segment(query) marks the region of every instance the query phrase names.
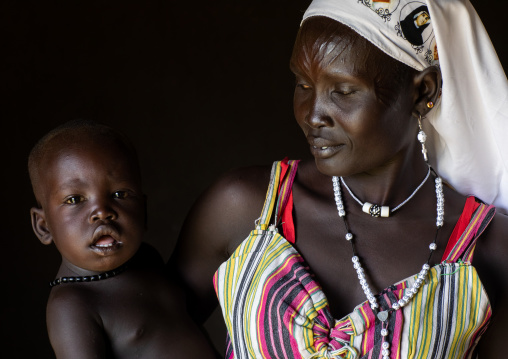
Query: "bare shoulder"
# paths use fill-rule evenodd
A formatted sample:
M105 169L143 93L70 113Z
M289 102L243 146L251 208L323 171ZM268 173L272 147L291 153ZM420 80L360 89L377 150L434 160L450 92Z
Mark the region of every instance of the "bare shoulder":
M100 317L90 304L91 294L86 288L75 286L63 286L53 288L48 301L46 314L48 333L51 344L58 358L84 358L91 357L102 358L107 356L106 342ZM76 353L80 353L78 357Z
M504 272L502 269L508 270L508 261L506 261L508 253L508 215L497 213L496 214L487 228L480 238L479 238L476 246L474 264L480 271L484 270L489 271L499 271L498 274L503 276L507 283L508 281L508 271Z
M92 293L84 287L69 285L61 285L55 287L51 290L47 305L47 312L48 318L56 321L60 320L63 316L76 315L87 316L94 317L94 312L90 304L90 300Z
M508 294L505 289L508 288L508 262L506 259L508 256L508 216L497 213L486 230L478 240L476 246L473 263L479 274L480 278L489 298L492 308L492 317L488 329L479 344L478 352L480 358L499 358L504 356L506 344L506 322L508 319Z
M270 167L250 167L232 170L224 174L203 193L198 199L191 210L186 220L179 241L181 245L187 241L209 243L211 237L215 240L211 243L221 247L224 256L228 256L230 249L241 242L241 238L247 236L250 230L254 229L254 222L260 215L269 181Z
M223 261L228 259L231 254L255 227L255 220L260 216L269 182L270 176L270 166L260 166L236 169L226 173L219 178L199 197L186 218L175 249L167 266L168 270L178 274L188 294L193 316L200 318L206 317L217 304L213 286L213 275Z

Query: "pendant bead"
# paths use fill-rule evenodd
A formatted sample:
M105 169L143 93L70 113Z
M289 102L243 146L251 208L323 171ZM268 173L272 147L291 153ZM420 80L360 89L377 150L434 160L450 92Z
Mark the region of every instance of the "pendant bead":
M374 217L380 217L381 213L381 207L377 205L372 205L369 210L370 215Z
M427 137L424 131L420 131L417 136L418 139L420 143L422 143L426 142Z

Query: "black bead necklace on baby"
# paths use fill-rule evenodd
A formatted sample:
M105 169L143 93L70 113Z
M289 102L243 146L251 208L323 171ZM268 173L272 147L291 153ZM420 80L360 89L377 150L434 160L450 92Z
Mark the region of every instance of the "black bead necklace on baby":
M53 287L65 283L73 283L90 282L102 280L106 279L111 278L123 272L127 269L127 263L126 263L115 269L105 272L94 275L88 276L72 276L60 277L54 280L49 283L50 287Z
M352 261L358 276L359 282L370 304L372 310L381 322L382 328L380 333L383 339L382 346L382 359L390 359L390 344L387 340L389 333L387 321L389 314L400 309L410 302L418 292L428 274L430 267L429 263L432 255L437 247L436 241L438 236L439 229L443 226L444 216L444 200L442 180L429 165L429 171L423 181L408 198L395 208L395 210L399 208L412 198L427 180L431 171L435 176L435 188L437 203L436 230L435 236L433 242L429 245L430 253L428 259L417 276L411 288L407 288L402 298L391 304L391 307L383 310L380 309L376 298L372 292L368 283L355 248L353 239L354 237L349 228L346 218L346 213L341 194L340 185L340 181L345 186L353 198L357 199L349 188L348 188L343 179L335 176L332 178L334 195L339 217L343 219L346 231L345 239L350 242L353 256ZM368 213L375 217L379 217L381 213L379 206L368 203L362 204L360 200L356 200L362 205L364 212ZM385 207L382 214L390 214L389 208Z

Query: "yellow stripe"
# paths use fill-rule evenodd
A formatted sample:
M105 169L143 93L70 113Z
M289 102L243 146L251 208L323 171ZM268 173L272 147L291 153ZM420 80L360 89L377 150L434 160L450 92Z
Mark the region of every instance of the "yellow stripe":
M480 205L479 210L478 208L477 214L474 218L469 224L465 231L458 242L454 247L448 258L454 259L457 254L461 250L464 243L469 237L471 232L476 225L476 224L482 216L482 215L485 210L486 206L484 205Z
M281 170L281 166L280 162L277 162L277 166L275 172L273 180L273 187L271 193L267 194L263 208L262 218L260 224L263 225L268 225L272 214L275 202L277 198L277 192L280 179ZM267 210L265 215L265 209ZM263 216L264 213L264 218Z

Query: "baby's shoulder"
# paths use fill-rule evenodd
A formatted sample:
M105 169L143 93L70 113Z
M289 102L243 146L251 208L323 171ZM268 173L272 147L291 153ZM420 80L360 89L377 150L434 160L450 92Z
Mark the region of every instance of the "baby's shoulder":
M103 326L101 318L95 304L96 299L95 292L87 286L82 286L75 284L63 284L52 288L46 307L46 318L49 335L53 346L64 337L72 337L74 332L78 336L85 332L91 331L100 331Z
M90 310L93 306L93 299L95 296L95 290L90 290L90 287L86 285L81 285L76 283L70 284L63 283L52 288L47 303L47 310L53 312L62 313L66 311L74 311L79 309L82 312Z

